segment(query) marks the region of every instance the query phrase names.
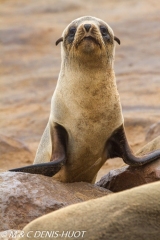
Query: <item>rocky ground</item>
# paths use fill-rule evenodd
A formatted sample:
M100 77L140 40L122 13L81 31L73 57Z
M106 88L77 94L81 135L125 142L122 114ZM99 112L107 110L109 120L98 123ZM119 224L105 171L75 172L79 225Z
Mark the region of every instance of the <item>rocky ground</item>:
M92 15L103 19L112 27L116 35L121 41L121 46L117 45L116 52L115 67L118 89L120 94L125 122L126 130L129 142L135 152L146 143L160 134L160 52L159 37L160 15L160 3L155 0L133 0L129 1L125 0L120 1L116 0L111 1L99 0L86 1L84 0L71 1L41 0L36 1L28 0L0 0L0 52L1 54L0 63L0 168L2 171L10 168L23 166L32 163L34 158L35 152L48 119L50 108L50 102L56 83L60 67L60 46L55 47L55 41L60 37L63 30L69 22L78 17L85 15ZM98 178L109 170L120 166L123 162L119 159L108 161L99 173Z

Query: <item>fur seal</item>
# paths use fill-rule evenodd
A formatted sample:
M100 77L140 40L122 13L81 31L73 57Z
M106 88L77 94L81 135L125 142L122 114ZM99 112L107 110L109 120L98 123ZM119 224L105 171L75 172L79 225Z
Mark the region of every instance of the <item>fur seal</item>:
M67 26L63 33L61 38L57 40L56 45L62 42L61 54L62 56L61 68L56 88L53 95L51 103L51 108L49 120L41 139L33 165L10 170L11 171L17 171L41 174L48 176L52 176L56 179L63 182L72 182L79 181L94 182L98 171L108 158L120 157L128 164L132 166L142 165L157 159L160 157L160 150L151 153L141 158L135 157L132 152L127 141L124 128L124 122L119 95L117 89L114 68L115 40L120 45L120 41L115 35L109 25L100 19L89 16L84 16L73 21Z
M49 234L52 234L53 238L57 235L56 239L58 240L62 239L62 233L65 239L75 239L77 238L73 235L79 232L79 237L77 239L98 240L104 240L109 239L116 240L118 239L123 240L134 239L141 240L143 239L148 240L156 240L160 239L159 233L160 211L160 181L148 184L127 190L118 193L110 194L106 196L69 206L45 215L34 220L25 226L23 230L25 238L18 238L18 240L27 240L27 232L31 240L37 234L39 234L36 239L38 240L42 239L41 235L44 234L46 240L49 240ZM83 231L84 231L84 235L82 236Z

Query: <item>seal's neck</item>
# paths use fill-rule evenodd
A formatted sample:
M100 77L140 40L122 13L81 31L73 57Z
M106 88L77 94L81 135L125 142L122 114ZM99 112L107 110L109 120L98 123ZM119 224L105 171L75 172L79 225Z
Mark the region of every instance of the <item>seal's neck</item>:
M114 57L113 55L107 56L107 54L102 54L98 55L94 54L82 54L77 56L73 54L74 55L69 56L65 55L66 56L62 58L62 64L61 69L66 69L66 68L70 71L82 72L91 71L93 72L106 70L111 71L113 70L114 66Z
M85 98L89 100L85 100L86 104L91 104L88 101L93 98L93 100L99 102L102 98L106 99L106 97L111 98L116 94L117 90L114 71L112 67L109 65L103 63L98 65L96 63L94 67L90 65L84 65L84 63L71 62L68 65L68 61L63 61L59 77L57 84L57 91L59 88L59 93L60 91L64 97L65 94L65 96L69 94L71 96L73 93L74 99L79 98L77 99Z
M64 58L62 62L60 74L60 79L64 81L69 81L69 83L71 78L72 80L72 84L76 84L85 82L85 86L87 83L90 84L101 82L102 84L103 80L107 84L108 81L114 81L115 76L114 75L113 63L114 63L113 59L99 58L101 57L92 59L91 57L88 59L84 58L83 61L78 59L79 60L69 57L71 58L66 59Z

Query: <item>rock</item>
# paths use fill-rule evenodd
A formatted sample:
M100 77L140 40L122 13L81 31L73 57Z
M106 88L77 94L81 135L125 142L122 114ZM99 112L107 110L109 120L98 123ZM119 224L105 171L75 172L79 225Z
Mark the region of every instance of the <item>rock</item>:
M81 182L77 183L72 183L64 184L56 181L51 178L40 175L35 175L24 173L5 172L0 174L0 193L1 191L0 200L0 231L4 231L10 229L21 229L29 222L36 218L45 214L66 206L72 204L107 195L109 191L93 185L88 183Z
M160 136L157 137L150 142L148 143L142 148L137 151L136 155L142 156L149 153L150 152L160 149Z
M21 233L21 231L19 230L11 229L9 230L8 230L0 232L0 240L12 240L19 236Z
M16 139L9 137L5 136L1 134L0 137L0 150L1 154L3 154L7 152L16 151L16 152L21 150L22 149L28 151L30 150L25 146L25 144Z
M160 216L160 182L158 182L145 185L121 192L112 194L107 196L72 205L41 217L41 218L36 219L23 228L24 234L24 238L19 238L16 240L28 240L27 235L32 239L40 240L43 238L46 240L50 240L49 234L53 236L52 239L56 238L57 240L66 239L75 239L98 240L143 240L141 239L150 240L160 240L159 230Z
M133 187L152 182L159 180L160 180L160 159L159 159L143 166L135 167L126 166L118 169L112 170L107 174L101 178L99 182L96 183L96 186L99 186L111 190L109 191L118 192L124 190L129 189ZM155 139L146 145L140 150L137 153L137 155L144 155L150 152L155 150L160 149L160 136Z
M146 134L146 141L150 141L157 137L159 135L160 131L160 122L159 122L152 124L149 128Z
M24 164L26 165L30 163L31 165L31 158L33 163L33 155L31 151L29 149L23 142L18 139L0 134L0 169L4 169L6 170L9 168L14 168L20 166L21 166ZM15 159L14 158L17 160L17 164L13 161L11 164L11 159Z

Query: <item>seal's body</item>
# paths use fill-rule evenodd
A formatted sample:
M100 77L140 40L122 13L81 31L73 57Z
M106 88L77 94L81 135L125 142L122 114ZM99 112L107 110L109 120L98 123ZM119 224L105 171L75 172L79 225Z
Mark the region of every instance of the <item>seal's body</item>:
M118 193L110 194L106 196L76 204L71 205L40 217L27 224L23 230L24 236L20 238L20 237L16 240L28 240L27 232L31 240L32 238L33 240L38 228L40 233L44 232L45 236L45 240L50 240L49 236L45 233L53 233L54 235L53 229L58 233L66 233L65 234L65 239L71 239L103 240L109 239L116 240L118 239L123 240L143 240L141 239L150 240L159 240L160 204L160 181L151 183L120 192ZM57 234L56 239L61 240L62 236L61 234ZM35 238L39 240L42 238L40 237Z
M92 67L94 71L88 72L85 61L79 67L79 72L76 68L77 63L74 62L70 72L65 69L65 64L61 66L63 71L64 69L65 75L61 73L52 99L51 108L51 112L48 125L46 130L46 134L42 137L42 144L48 136L49 127L55 123L61 125L67 130L68 138L67 164L63 166L57 176L59 180L66 181L87 181L91 182L100 168L102 166L106 159L105 147L106 141L112 135L113 131L123 123L123 118L121 114L121 107L119 103L119 97L114 78L114 73L112 69L108 69L108 73L102 65L98 68ZM35 162L36 163L43 162L44 156L42 156L42 146L40 146ZM46 161L50 161L50 157L48 154L48 158L45 158ZM74 78L74 82L70 80Z
M121 106L116 84L113 66L114 60L115 44L114 40L120 44L120 40L115 36L112 30L106 23L99 19L92 17L82 17L71 22L63 33L62 38L58 39L56 45L62 40L62 58L61 69L55 91L52 98L50 115L48 123L41 140L33 166L13 170L44 174L48 176L53 176L60 181L67 182L81 181L94 182L97 173L107 158L122 157L124 161L130 165L141 165L154 160L160 156L160 151L154 152L143 158L135 158L132 154L125 136Z

